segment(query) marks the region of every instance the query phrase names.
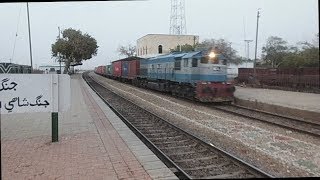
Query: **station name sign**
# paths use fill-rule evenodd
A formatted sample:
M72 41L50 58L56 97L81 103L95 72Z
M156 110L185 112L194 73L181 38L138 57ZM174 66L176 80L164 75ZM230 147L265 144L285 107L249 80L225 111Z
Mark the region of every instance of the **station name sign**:
M1 114L6 114L36 112L58 112L67 110L70 106L70 76L65 74L0 74L0 106Z

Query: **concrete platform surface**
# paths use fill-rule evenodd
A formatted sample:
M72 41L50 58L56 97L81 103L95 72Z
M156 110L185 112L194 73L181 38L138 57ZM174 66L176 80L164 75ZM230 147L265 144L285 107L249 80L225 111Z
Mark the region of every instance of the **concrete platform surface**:
M80 74L71 76L72 96L72 101L70 110L59 114L59 142L51 143L51 113L45 113L17 114L11 115L2 115L1 120L1 148L2 170L3 180L35 179L126 179L177 179L177 177L155 156L97 96L82 79Z
M290 116L295 116L308 119L315 120L320 120L319 116L320 114L320 94L296 92L279 90L268 89L244 87L237 86L235 93L236 103L240 105L252 107L259 109L273 112Z

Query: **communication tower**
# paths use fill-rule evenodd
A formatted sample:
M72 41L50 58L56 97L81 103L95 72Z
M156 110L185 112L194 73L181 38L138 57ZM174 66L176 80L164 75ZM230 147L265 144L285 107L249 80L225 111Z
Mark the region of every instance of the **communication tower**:
M185 0L171 0L171 7L170 26L170 34L180 35L185 34L187 33L186 28L185 8Z

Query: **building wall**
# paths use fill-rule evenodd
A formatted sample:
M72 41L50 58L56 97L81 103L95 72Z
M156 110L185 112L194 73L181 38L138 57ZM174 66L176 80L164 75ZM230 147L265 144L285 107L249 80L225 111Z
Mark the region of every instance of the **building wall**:
M170 49L174 49L177 45L181 45L188 44L193 45L199 42L199 36L193 35L177 35L157 34L149 34L147 35L142 37L137 40L136 53L138 57L150 57L155 56L160 54L159 51L159 45L163 46L162 47L162 54L170 53Z
M52 73L56 73L58 69L59 70L60 70L60 66L54 65L45 65L43 66L39 66L39 68L37 69L44 71L45 74ZM63 73L64 69L64 65L61 66L61 70ZM49 70L53 69L52 70L54 69L54 72Z

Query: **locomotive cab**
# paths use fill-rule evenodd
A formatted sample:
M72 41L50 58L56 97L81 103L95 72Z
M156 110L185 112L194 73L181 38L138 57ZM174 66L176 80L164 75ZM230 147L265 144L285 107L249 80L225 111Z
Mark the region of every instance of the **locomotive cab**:
M197 99L203 102L214 102L233 101L233 94L236 88L232 84L226 83L227 79L227 71L226 60L223 55L218 53L215 51L209 50L209 51L202 53L200 57L198 57L198 67L191 67L194 74L200 74L195 83L196 91L196 99Z

